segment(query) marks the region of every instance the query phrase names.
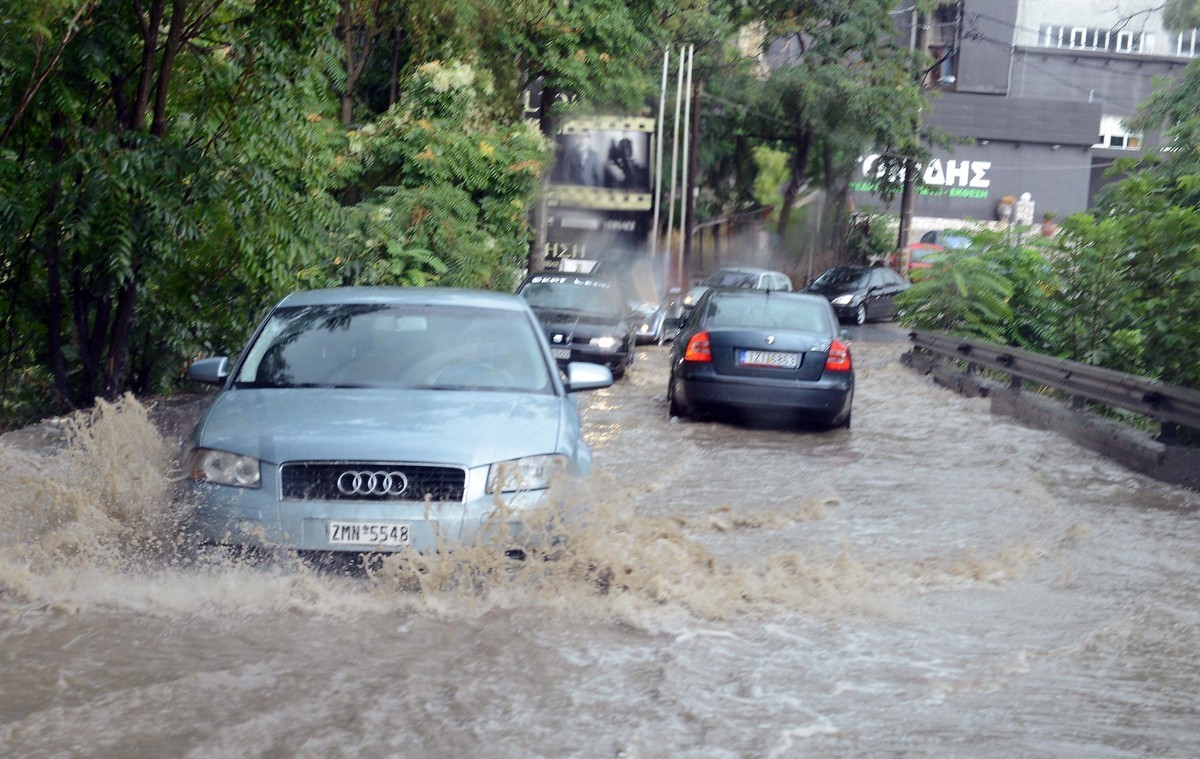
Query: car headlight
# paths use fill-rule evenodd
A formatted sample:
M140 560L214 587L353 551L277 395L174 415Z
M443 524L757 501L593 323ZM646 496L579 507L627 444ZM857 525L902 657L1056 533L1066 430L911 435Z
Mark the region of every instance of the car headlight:
M605 351L612 351L617 347L618 341L615 337L609 336L605 336L603 337L591 338L589 342L591 345Z
M690 293L684 297L683 302L684 306L689 306L694 305L694 298Z
M842 295L835 298L830 302L834 305L849 305L854 300L855 296L852 294L845 294L847 295Z
M486 489L487 494L514 492L545 489L549 487L551 478L566 468L567 458L560 454L552 454L520 458L490 465Z
M187 470L191 479L217 484L248 488L259 488L261 484L259 459L208 448L196 448L189 452L187 459Z

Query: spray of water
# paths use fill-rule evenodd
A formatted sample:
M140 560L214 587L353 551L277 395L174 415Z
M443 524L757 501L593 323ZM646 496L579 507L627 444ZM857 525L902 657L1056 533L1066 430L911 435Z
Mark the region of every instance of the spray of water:
M251 613L287 611L341 614L389 608L441 615L476 616L493 609L559 608L640 622L666 614L716 620L795 613L819 615L890 614L898 592L1002 581L1019 575L1048 555L1045 547L1020 546L986 555L913 562L878 561L845 548L832 551L787 551L749 559L721 558L704 546L708 537L751 530L775 530L822 518L839 503L836 496L797 500L794 507L747 514L727 505L689 519L639 514L631 488L602 473L586 481L556 484L556 509L516 514L501 500L481 540L470 546L445 545L436 554L365 554L359 571L345 575L283 551L264 564L252 565L221 552L198 550L187 537L187 507L172 500L175 447L160 437L143 406L130 397L69 418L63 446L50 456L0 445L0 465L6 473L0 485L0 607L75 609L91 605L133 606L154 613L195 613L207 608L235 608Z

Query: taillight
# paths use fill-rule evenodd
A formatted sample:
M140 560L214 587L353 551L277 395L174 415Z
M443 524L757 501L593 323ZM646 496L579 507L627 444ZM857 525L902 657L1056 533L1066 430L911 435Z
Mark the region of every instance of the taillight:
M849 347L841 341L836 339L832 341L825 366L825 370L830 371L850 371L852 367Z
M685 352L684 361L695 362L712 362L712 353L709 333L705 331L701 331L692 336L689 341Z

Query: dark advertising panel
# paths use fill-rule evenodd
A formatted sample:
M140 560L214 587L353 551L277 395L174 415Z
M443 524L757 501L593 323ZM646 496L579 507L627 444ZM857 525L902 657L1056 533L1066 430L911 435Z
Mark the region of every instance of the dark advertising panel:
M547 269L586 271L613 251L629 251L644 247L650 227L653 199L650 158L655 121L647 118L597 116L577 119L566 124L556 136L557 147L547 199L545 265Z

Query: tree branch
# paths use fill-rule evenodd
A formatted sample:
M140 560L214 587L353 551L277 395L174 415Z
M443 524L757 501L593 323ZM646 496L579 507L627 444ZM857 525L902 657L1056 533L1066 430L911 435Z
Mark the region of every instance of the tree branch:
M55 52L39 76L28 86L17 107L0 136L0 145L4 144L12 132L17 122L23 115L51 72L58 64L65 48L77 32L79 23L94 7L94 1L84 2L72 18Z

